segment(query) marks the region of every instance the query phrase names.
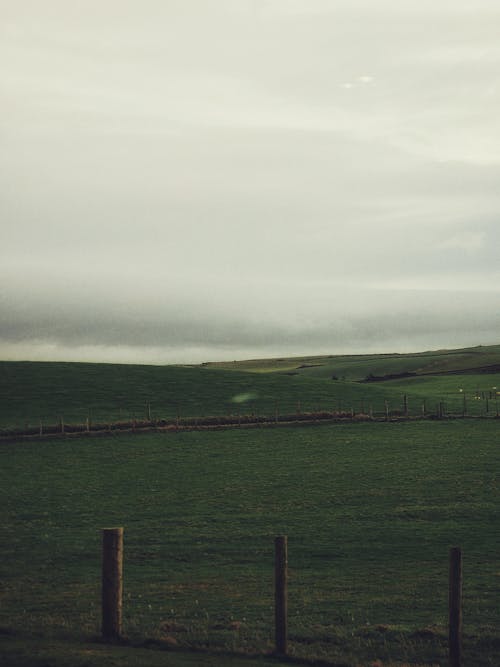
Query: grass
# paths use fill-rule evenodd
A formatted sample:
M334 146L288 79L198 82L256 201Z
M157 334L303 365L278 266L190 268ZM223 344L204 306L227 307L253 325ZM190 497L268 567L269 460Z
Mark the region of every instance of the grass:
M40 638L8 636L0 637L0 654L3 660L2 665L8 665L12 667L80 667L142 667L146 665L150 667L212 667L276 667L285 663L275 658L253 657L217 654L212 656L198 652L173 650L167 646L155 645L156 649L136 647L106 645L93 641L81 643L51 639L42 641Z
M494 386L500 387L500 374L426 375L382 382L364 383L331 379L334 368L340 377L344 371L354 377L366 377L369 371L379 375L407 370L430 355L377 355L373 357L343 357L344 368L337 367L334 357L328 359L334 366L313 366L314 358L302 358L291 375L280 371L250 372L257 362L240 362L247 370L228 370L215 365L193 367L34 362L0 362L0 429L19 428L56 425L62 417L66 424L84 424L89 415L93 423L112 423L147 418L149 410L153 419L171 419L177 417L203 417L229 415L266 415L274 418L276 410L281 414L298 412L345 411L367 412L372 408L376 413L384 414L386 400L394 411L403 410L403 394L408 393L410 412L419 415L424 398L429 411L434 411L438 402L445 401L449 412L460 414L463 408L463 395L458 390L463 387L467 397L467 413L478 416L486 413L486 402L473 400L477 391L488 396ZM496 348L479 348L487 351L434 353L433 358L442 368L447 359L453 359L454 368L470 362L470 356L481 357L481 363L496 359ZM268 369L283 363L289 364L291 360L267 360ZM489 402L489 416L495 415L497 406L494 400Z
M464 393L466 397L466 408L468 414L483 415L496 415L500 407L500 396L497 396L497 391L500 391L500 374L481 374L468 373L457 375L427 376L410 377L403 380L391 380L384 383L387 389L395 393L406 392L410 399L415 399L419 404L424 397L431 401L429 408L434 409L432 402L444 401L450 412L459 413L463 410Z
M239 414L275 415L276 406L281 413L295 412L299 405L303 412L339 408L348 409L353 405L358 412L363 405L373 404L375 410L383 411L385 398L389 398L393 404L401 403L402 397L399 388L397 395L385 387L336 382L322 378L237 372L199 367L145 366L102 364L31 362L0 362L0 427L37 426L41 420L45 424L56 424L63 416L65 423L84 423L89 413L93 421L105 423L145 417L150 403L153 418L186 417Z
M445 373L468 370L500 363L500 344L453 350L445 350L400 354L335 355L237 361L231 362L219 362L204 364L208 368L265 373L294 371L303 376L329 378L334 374L340 379L352 381L361 381L368 375L386 375L391 373L414 372L421 374L428 373Z
M499 614L497 592L500 573L498 421L384 424L348 424L291 429L119 436L96 440L58 440L36 443L2 444L0 451L0 477L3 544L0 565L1 590L0 625L14 634L3 643L15 642L20 632L56 640L89 641L99 633L100 527L111 525L125 526L125 632L132 642L173 638L179 647L250 653L272 649L272 582L273 538L277 533L289 535L291 653L298 658L318 658L351 665L418 663L443 664L446 654L447 563L449 547L459 543L464 551L465 640L466 664L480 667L500 664Z

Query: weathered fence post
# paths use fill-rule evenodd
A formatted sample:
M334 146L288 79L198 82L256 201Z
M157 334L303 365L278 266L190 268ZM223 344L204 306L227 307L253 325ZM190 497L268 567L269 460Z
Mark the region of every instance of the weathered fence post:
M107 640L119 639L122 631L122 609L123 587L123 527L103 529L102 534L102 637Z
M462 556L460 547L455 547L450 549L449 586L449 667L461 667L462 620Z
M64 419L62 415L60 418L60 427L61 433L64 433L65 431Z
M407 418L408 414L408 401L407 394L404 394L403 399L404 414Z
M288 575L287 568L288 564L287 551L287 536L279 536L275 538L275 635L276 653L282 655L287 655L287 618L288 614L287 593Z
M43 426L42 421L40 421L39 426L39 435L42 436L43 434Z
M389 421L389 405L388 401L384 401L385 407L385 417L386 421Z

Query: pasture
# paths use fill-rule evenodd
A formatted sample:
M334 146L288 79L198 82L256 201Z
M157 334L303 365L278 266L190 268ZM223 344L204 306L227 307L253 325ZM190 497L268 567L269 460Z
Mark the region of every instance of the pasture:
M89 641L99 634L100 528L119 524L125 527L125 586L124 629L131 642L173 642L178 647L238 653L266 653L272 649L273 599L273 536L287 533L289 540L290 651L295 657L348 665L446 664L448 547L460 544L464 554L464 621L466 665L482 667L500 664L498 588L500 572L500 488L498 482L500 454L497 420L323 425L310 427L110 436L106 438L3 443L0 448L2 535L0 628L4 647L13 646L19 636L27 641ZM162 664L182 665L171 652ZM198 664L211 664L211 658L198 658Z
M66 423L83 424L89 415L93 422L111 423L129 419L145 419L149 407L153 418L197 417L238 414L274 415L277 408L281 412L310 411L355 407L359 410L364 401L367 408L370 401L376 410L383 411L386 398L396 406L402 403L402 392L398 389L396 394L387 388L292 375L262 374L196 367L115 365L107 364L28 362L0 362L0 428L38 425L41 420L45 425L58 423L62 415Z
M245 362L233 362L231 371L226 364L207 364L199 366L148 366L80 363L22 362L0 362L0 434L11 429L39 429L40 423L44 426L57 425L62 419L65 424L84 425L88 417L92 423L108 424L147 419L205 418L216 416L268 416L313 412L345 412L385 414L386 405L393 414L403 413L405 395L410 416L422 415L423 407L431 415L442 402L447 414L461 415L465 407L469 416L497 416L499 408L497 390L500 386L500 372L474 373L470 370L490 363L490 370L500 366L500 354L495 346L467 351L444 352L420 355L380 355L349 357L307 358ZM379 382L363 382L349 378L405 372L417 372L415 376L391 379ZM429 368L441 368L443 374L429 374Z

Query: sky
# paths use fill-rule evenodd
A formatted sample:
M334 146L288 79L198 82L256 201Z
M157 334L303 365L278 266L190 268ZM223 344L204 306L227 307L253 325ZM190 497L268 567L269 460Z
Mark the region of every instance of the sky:
M500 343L500 5L496 0L74 0L0 0L0 359L93 361L161 364L296 355L418 351Z

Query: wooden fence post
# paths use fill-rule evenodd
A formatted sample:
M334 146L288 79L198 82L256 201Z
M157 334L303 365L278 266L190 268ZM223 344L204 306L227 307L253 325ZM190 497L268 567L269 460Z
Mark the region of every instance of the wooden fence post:
M287 655L287 620L288 614L287 593L288 575L287 568L288 564L287 551L287 536L279 536L275 538L275 635L276 653L280 655Z
M408 401L407 394L404 394L403 398L403 402L404 414L407 418L408 415Z
M388 401L384 401L385 407L385 417L386 421L389 421L389 406Z
M123 527L103 529L102 534L102 635L104 639L109 640L120 639L122 629L123 570Z
M449 586L449 667L461 667L462 622L462 556L460 547L455 547L450 549Z

